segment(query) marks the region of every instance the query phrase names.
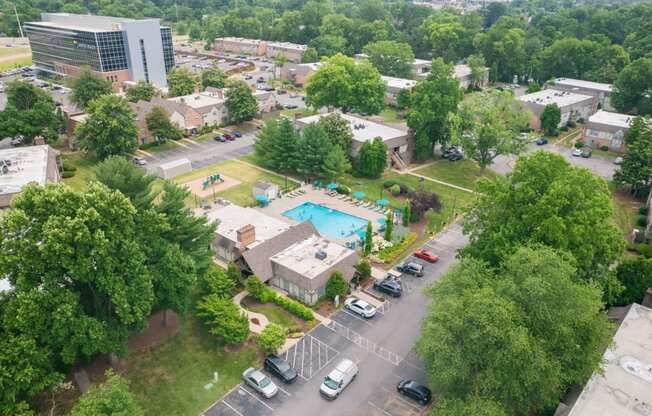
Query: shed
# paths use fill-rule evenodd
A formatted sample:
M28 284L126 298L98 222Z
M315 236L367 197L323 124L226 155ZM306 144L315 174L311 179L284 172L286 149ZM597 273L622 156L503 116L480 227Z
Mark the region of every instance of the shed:
M157 169L157 176L163 179L170 179L185 173L192 171L191 162L186 158L182 158L169 162L159 165Z
M275 184L263 181L258 181L254 184L252 192L254 197L265 196L268 200L272 200L278 197L279 193L279 186Z

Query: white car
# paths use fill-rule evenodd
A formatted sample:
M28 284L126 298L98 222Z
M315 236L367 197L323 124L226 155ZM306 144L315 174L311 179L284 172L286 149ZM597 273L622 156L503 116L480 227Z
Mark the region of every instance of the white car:
M143 166L147 164L146 160L144 158L138 157L134 157L133 159L133 163L137 165Z
M261 394L266 398L271 398L275 396L278 392L278 388L274 382L267 376L259 370L249 367L243 374L243 378L246 384Z
M619 165L624 161L623 157L619 156L615 158L613 162L614 164Z
M576 148L575 147L572 151L572 156L578 157L582 156L582 149Z
M358 372L358 367L354 362L348 359L344 359L339 362L335 369L331 371L327 377L324 380L320 387L320 391L321 395L330 400L336 399L339 395L355 378Z
M368 319L372 318L376 314L377 310L376 308L365 301L354 297L350 297L344 302L345 307L352 312L357 314L364 318Z

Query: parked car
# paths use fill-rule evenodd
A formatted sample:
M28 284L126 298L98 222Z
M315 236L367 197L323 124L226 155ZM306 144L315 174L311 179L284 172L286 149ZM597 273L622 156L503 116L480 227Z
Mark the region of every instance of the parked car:
M266 398L270 398L275 396L278 392L278 388L274 382L267 376L259 370L250 367L243 372L243 378L246 384L262 395Z
M574 148L571 153L572 156L576 157L580 157L582 153L582 150L578 148Z
M295 104L285 104L283 107L286 109L295 109L299 107Z
M286 92L288 91L284 90L281 89L277 91L278 96L279 95L283 95L288 93Z
M535 143L540 146L548 143L548 140L546 138L542 137L541 136Z
M235 137L230 134L226 134L222 137L228 141L234 141L235 139Z
M359 299L355 297L349 297L344 303L345 308L352 312L357 314L364 318L369 319L376 315L376 308L367 302L363 300Z
M241 132L236 130L236 131L233 132L233 135L237 138L243 137L242 136Z
M134 164L138 165L143 166L147 164L147 162L144 158L140 157L135 157L132 159Z
M244 78L246 80L251 80L253 77L250 75L245 75Z
M584 158L590 158L592 154L592 150L590 147L586 147L582 149L581 153L581 157Z
M423 265L415 262L405 262L400 264L396 268L397 270L403 273L412 275L416 277L423 277Z
M613 162L614 164L618 165L622 164L623 160L624 160L623 157L619 156L615 158Z
M13 146L17 146L21 145L24 141L24 136L20 135L17 135L11 139L10 144Z
M293 383L297 379L298 375L295 369L290 366L288 362L279 357L275 355L268 355L264 362L264 368L273 375L279 377L284 383L288 384Z
M394 276L390 274L382 280L375 281L373 287L380 292L385 293L393 297L400 297L402 294L402 286L399 279Z
M357 365L349 359L344 359L339 362L334 370L333 369L324 380L320 387L320 394L326 398L332 400L336 399L341 393L355 378L359 372Z
M427 405L431 401L432 395L431 391L426 387L419 383L413 380L401 380L397 386L397 390L399 393L416 401L423 405Z
M417 249L414 253L415 258L416 257L427 261L433 263L437 262L439 259L437 255L436 255L429 249L423 248L419 248L421 249Z
M260 76L259 76L257 80L258 83L264 83L265 81L264 77Z
M226 142L227 140L222 136L218 134L214 138L215 141L222 142Z

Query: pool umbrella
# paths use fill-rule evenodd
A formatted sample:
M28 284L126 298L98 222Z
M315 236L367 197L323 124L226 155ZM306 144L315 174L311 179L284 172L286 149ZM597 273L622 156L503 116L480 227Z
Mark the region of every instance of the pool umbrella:
M384 218L380 218L376 221L380 224L385 225L386 223L386 219Z
M267 197L264 195L258 195L254 198L262 205L267 205L269 201Z
M376 202L376 204L381 206L385 206L389 205L389 201L388 200L383 198L384 199L378 199Z
M334 182L332 182L327 185L327 187L328 189L333 190L338 188L338 184Z
M360 191L355 191L357 192L353 192L352 195L355 199L363 199L365 195L365 193Z

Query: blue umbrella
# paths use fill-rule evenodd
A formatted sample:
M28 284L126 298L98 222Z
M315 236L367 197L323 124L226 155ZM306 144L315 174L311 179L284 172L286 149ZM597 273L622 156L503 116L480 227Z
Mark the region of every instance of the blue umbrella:
M333 190L338 188L338 184L334 182L332 182L327 185L327 187L328 189Z
M384 224L382 225L386 224L386 219L384 218L379 218L378 221L379 224Z
M365 193L360 191L357 191L352 193L352 196L357 199L363 199L365 195Z
M259 202L264 205L268 203L269 201L267 197L268 196L262 195L256 195L255 199Z
M381 206L385 206L389 205L389 201L388 200L383 198L384 199L378 199L376 202L376 204Z

